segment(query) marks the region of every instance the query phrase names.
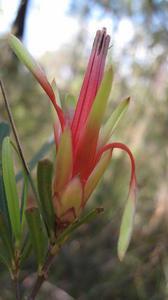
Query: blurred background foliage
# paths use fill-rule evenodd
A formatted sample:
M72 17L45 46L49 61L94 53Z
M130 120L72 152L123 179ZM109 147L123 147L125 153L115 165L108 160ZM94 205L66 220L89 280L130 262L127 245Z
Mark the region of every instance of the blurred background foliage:
M64 247L57 257L50 273L49 280L50 284L45 284L38 299L72 299L65 295L60 298L58 287L64 290L75 299L84 300L121 300L125 299L156 300L168 299L168 163L168 69L168 0L126 0L122 1L104 0L87 0L75 1L71 0L68 13L75 18L79 18L80 22L78 33L73 41L55 52L46 53L40 60L50 79L55 76L60 89L61 99L65 98L67 92L78 96L89 55L88 48L86 42L88 34L85 28L96 6L101 13L99 19L109 15L114 22L114 36L122 18L128 18L134 26L134 34L128 43L117 52L112 39L111 53L115 76L113 88L106 117L121 100L130 95L132 100L130 108L121 124L113 136L113 141L121 141L127 144L133 152L135 157L137 170L137 210L133 238L124 262L118 260L116 249L123 204L127 194L130 174L130 164L126 155L119 151L114 151L112 161L101 182L88 203L87 210L96 206L104 206L105 214L89 224L82 227ZM29 161L35 153L52 133L52 126L49 106L46 97L32 77L17 60L8 47L6 37L0 36L0 70L8 95L13 114L27 160ZM12 299L10 292L7 274L0 265L0 299ZM18 37L23 38L25 13L19 11L12 28ZM33 254L28 261L23 276L35 269ZM8 120L1 95L0 96L0 120ZM22 288L27 288L32 284L29 276L24 280ZM54 149L47 155L54 159ZM30 1L26 1L27 7Z

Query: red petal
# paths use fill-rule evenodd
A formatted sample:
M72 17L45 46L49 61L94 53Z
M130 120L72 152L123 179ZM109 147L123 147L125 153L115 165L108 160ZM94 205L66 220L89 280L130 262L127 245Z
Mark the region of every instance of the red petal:
M90 58L87 69L82 87L78 101L72 124L72 132L74 143L78 140L87 118L96 95L98 89L101 82L104 71L104 66L110 40L110 36L106 35L106 30L104 29L101 31L97 31L97 33L94 41L92 50Z

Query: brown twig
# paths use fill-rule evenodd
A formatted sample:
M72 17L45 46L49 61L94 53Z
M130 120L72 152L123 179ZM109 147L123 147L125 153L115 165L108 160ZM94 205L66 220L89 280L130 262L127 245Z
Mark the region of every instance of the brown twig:
M44 262L44 266L43 266L41 274L39 275L38 276L35 283L32 291L30 295L27 299L28 300L34 300L38 293L41 287L41 286L47 278L48 276L48 272L51 265L52 261L55 256L56 255L53 255L49 252L48 256L45 263Z
M42 274L39 274L37 278L31 293L27 300L34 300L38 293L41 287L41 286L47 278L48 276L48 272L52 262L54 258L65 242L68 238L68 236L66 236L58 243L57 247L54 245L50 244L48 251L47 257L45 262L42 268L41 273Z
M9 119L13 132L18 148L20 155L24 165L24 167L28 175L30 174L30 172L28 166L24 157L23 151L21 146L15 125L10 108L7 96L4 85L2 80L0 78L0 85L2 93L4 100L5 105L8 115Z

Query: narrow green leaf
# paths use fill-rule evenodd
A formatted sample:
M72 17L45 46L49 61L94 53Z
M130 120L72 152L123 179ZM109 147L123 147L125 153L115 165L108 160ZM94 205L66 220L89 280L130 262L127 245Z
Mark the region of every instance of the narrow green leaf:
M21 235L21 228L20 213L19 202L16 183L14 171L12 158L10 141L8 137L7 137L3 140L2 151L2 163L3 177L7 202L12 229L17 243L19 242Z
M39 208L35 207L30 207L32 208L27 208L25 212L27 222L29 230L30 237L33 249L37 259L38 263L38 269L40 273L43 264L45 251L46 245L45 234L44 236L43 226L40 215Z
M104 126L100 131L98 145L98 149L99 149L105 145L108 141L116 128L119 122L125 114L128 108L128 106L130 102L130 97L129 97L123 101L115 110L112 114L110 118L109 118Z
M132 234L134 221L136 205L135 202L135 198L134 193L131 192L126 204L123 215L121 224L119 237L118 244L118 255L120 260L123 260L124 257L130 242L131 236Z
M53 164L48 160L46 159L39 162L37 168L37 181L38 189L41 205L42 211L43 209L43 213L45 220L46 225L47 224L48 229L51 238L54 238L55 234L54 235L55 229L55 224L54 211L52 201L52 182Z
M5 217L1 212L0 214L0 237L5 247L6 251L11 259L12 257L13 259L14 254L13 253L13 249L11 236L7 221Z
M2 171L2 145L3 139L7 136L9 136L10 132L10 128L9 124L2 122L0 124L0 211L4 213L6 218L10 224L9 217L9 215L7 206L7 202L5 193L3 180Z

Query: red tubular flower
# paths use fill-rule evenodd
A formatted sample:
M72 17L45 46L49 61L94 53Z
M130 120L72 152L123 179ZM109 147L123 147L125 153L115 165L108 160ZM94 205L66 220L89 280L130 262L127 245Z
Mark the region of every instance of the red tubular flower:
M119 120L124 114L131 99L128 98L119 105L102 129L100 130L109 96L111 91L113 76L113 71L111 66L104 72L105 63L110 41L110 36L106 34L106 30L104 27L102 31L97 31L88 65L79 97L75 111L69 109L65 115L56 102L58 96L56 86L54 82L51 86L44 73L20 42L11 34L9 38L9 42L16 54L30 70L41 85L53 103L55 112L54 124L54 128L57 152L56 163L56 170L53 182L53 203L58 230L59 231L68 225L76 218L80 215L86 203L105 171L110 161L113 149L118 148L127 152L131 161L132 172L131 175L130 188L124 213L120 230L119 249L119 257L123 257L128 246L131 235L135 211L135 196L136 190L135 165L133 157L129 149L124 145L120 143L115 143L107 144Z
M71 127L72 131L73 140L74 144L77 144L83 128L85 124L87 118L96 95L103 76L104 71L105 61L109 45L110 40L110 36L106 34L106 30L104 29L101 31L97 31L92 50L90 58L86 72L78 101Z

